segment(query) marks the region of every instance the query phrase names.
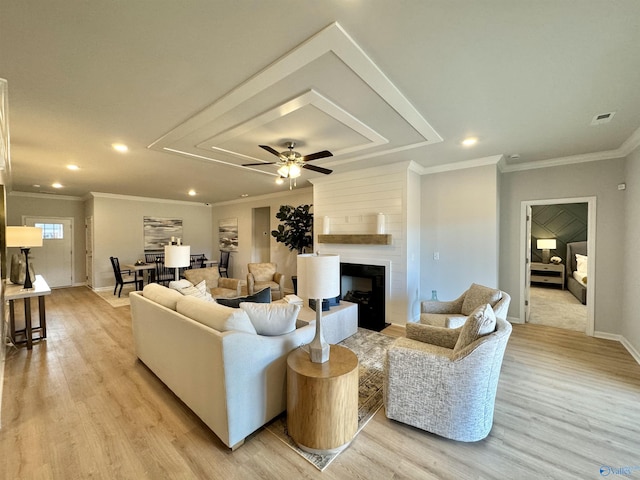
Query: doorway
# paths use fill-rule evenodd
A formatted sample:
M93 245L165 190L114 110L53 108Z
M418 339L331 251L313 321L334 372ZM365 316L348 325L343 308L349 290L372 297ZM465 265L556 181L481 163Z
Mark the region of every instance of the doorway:
M584 314L584 309L578 301L573 299L570 293L548 290L554 286L545 285L536 288L535 278L532 287L531 270L541 266L540 252L532 242L533 237L545 237L550 238L563 237L563 240L557 239L557 252L566 251L566 241L571 240L571 232L557 233L553 231L562 232L568 217L580 210L579 204L585 204L587 209L586 220L587 231L589 283L587 291L586 324L583 331L588 335L593 336L595 328L594 305L596 283L595 266L596 197L585 197L581 198L555 199L522 202L521 215L521 258L526 259L521 265L521 294L520 317L526 323L535 318L532 308L537 302L540 307L555 310L553 302L567 302L565 329L568 325L578 325L579 317ZM569 262L562 258L560 264L549 268L550 275L554 275L554 269L559 271L558 275L567 275L561 272ZM582 227L577 223L565 229L574 231L576 237L584 235L578 232ZM534 208L542 218L532 229ZM565 204L567 210L562 215L558 214L559 208L553 207ZM550 282L557 283L555 278L551 277ZM575 315L574 321L570 319L570 315ZM561 282L556 288L561 286L565 284ZM532 291L535 295L532 301ZM556 326L563 327L562 323ZM556 217L554 225L554 214Z
M271 210L269 206L265 207L252 208L252 220L253 226L252 233L252 253L251 258L253 263L263 263L270 262L270 222Z
M63 287L72 286L73 282L73 217L32 217L23 217L23 225L39 227L43 229L43 247L30 250L37 273L42 275L50 287Z

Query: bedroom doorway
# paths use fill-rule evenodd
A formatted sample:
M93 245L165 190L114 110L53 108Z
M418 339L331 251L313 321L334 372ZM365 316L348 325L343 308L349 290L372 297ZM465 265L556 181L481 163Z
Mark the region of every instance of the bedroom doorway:
M595 329L594 309L595 287L595 265L596 197L583 197L579 198L553 199L522 202L521 213L521 254L525 260L521 266L521 294L520 317L526 323L541 323L562 328L567 328L584 332L592 337ZM578 298L576 288L572 288L573 293L566 289L567 281L566 269L573 263L565 258L568 242L573 248L574 240L583 240L585 237L590 250L587 259L589 275L588 280L589 287L586 291L586 308ZM553 239L557 245L551 255L558 254L560 262L558 265L544 263L536 239ZM572 278L572 287L576 287L576 282Z

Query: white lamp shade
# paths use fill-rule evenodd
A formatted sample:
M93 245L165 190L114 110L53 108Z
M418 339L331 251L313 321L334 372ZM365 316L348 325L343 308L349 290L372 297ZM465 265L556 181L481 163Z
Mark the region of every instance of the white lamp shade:
M537 242L537 248L540 249L555 249L556 247L556 239L538 239Z
M298 255L297 260L298 290L298 295L307 299L324 299L336 297L340 294L340 255Z
M38 227L22 226L6 226L6 239L7 247L19 247L23 248L40 247L43 245L42 232L42 228Z
M165 245L165 266L171 268L177 268L186 267L190 265L190 246L186 245Z

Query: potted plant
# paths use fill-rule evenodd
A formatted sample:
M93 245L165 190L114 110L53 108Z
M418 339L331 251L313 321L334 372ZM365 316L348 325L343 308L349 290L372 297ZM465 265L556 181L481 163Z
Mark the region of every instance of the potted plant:
M282 222L276 229L272 231L271 235L275 238L277 242L283 243L288 247L290 251L297 251L298 255L304 253L307 248L312 247L313 243L313 213L310 212L312 204L307 204L296 207L289 205L282 205L275 217ZM295 292L297 293L297 277L292 275L292 280Z

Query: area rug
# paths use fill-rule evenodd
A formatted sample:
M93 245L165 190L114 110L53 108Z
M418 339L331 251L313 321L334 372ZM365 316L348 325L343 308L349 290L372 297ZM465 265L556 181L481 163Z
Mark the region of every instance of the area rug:
M530 294L531 305L529 323L539 324L578 331L585 332L587 319L587 307L574 297L568 290L540 287L531 287Z
M359 389L358 412L358 424L357 435L381 407L383 403L383 362L385 353L388 347L394 342L395 338L370 330L359 328L357 333L338 344L351 349L357 355L359 362ZM341 452L333 454L323 455L309 453L300 449L288 434L286 423L286 412L267 425L266 429L308 461L322 472Z
M93 290L97 295L108 303L114 308L126 306L130 306L129 293L134 291L134 287L126 285L123 289L120 297L114 295L112 289L99 291Z

